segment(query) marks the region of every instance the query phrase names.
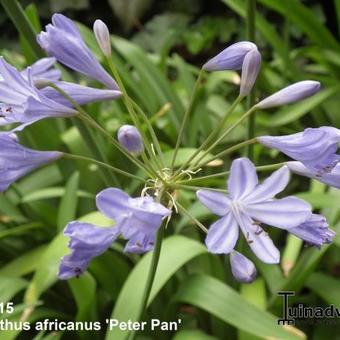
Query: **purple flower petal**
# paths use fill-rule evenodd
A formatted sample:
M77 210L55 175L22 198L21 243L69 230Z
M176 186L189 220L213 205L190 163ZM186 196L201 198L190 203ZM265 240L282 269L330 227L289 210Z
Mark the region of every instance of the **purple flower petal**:
M253 203L266 201L272 198L279 193L284 190L287 185L289 181L289 170L287 166L283 166L278 170L273 173L254 189L254 191L247 196L244 201L248 204Z
M257 78L258 74L260 70L261 62L261 55L258 51L257 49L251 49L246 55L243 62L242 69L240 89L240 95L243 96L247 96L251 91Z
M325 217L321 215L316 214L312 214L308 220L296 227L289 229L289 232L293 234L303 240L308 244L314 245L319 248L326 243L331 243L335 234L335 232L328 228L328 224Z
M196 194L201 203L209 209L210 211L219 216L223 216L227 214L229 212L230 200L227 196L227 195L219 192L206 190L200 190L196 192Z
M339 163L335 166L331 172L327 173L320 174L316 174L316 173L305 166L300 162L295 161L293 162L288 162L286 163L289 169L293 172L299 175L304 176L315 179L330 186L340 189L340 165Z
M111 55L111 43L110 34L108 28L105 23L101 20L96 20L93 25L93 29L97 42L101 49L103 53L106 57L110 57Z
M230 255L230 259L231 269L233 275L236 280L243 283L250 283L254 281L256 277L257 273L254 263L246 257L240 253L236 251L232 251Z
M311 206L306 202L302 200L295 197L287 197L285 198L272 200L251 204L246 204L244 208L248 215L256 220L269 225L285 229L295 227L304 222L312 215Z
M280 259L280 253L266 232L264 232L262 228L251 220L246 214L241 213L238 217L238 222L244 235L245 236L250 247L254 253L259 259L265 263L271 263L269 264L279 263Z
M0 151L0 191L4 191L14 182L28 173L39 167L57 159L63 155L59 152L38 151L27 148L19 144L11 134L2 132L0 135L0 142L1 146Z
M265 109L288 104L307 98L313 95L320 90L320 83L316 81L306 80L308 81L301 81L286 87L259 102L256 107L260 109Z
M124 252L130 253L141 254L149 251L153 249L154 248L155 240L155 236L154 234L146 235L142 233L137 233L139 234L134 235L127 243L124 249Z
M239 230L237 222L230 212L223 217L218 220L210 226L205 242L209 252L219 254L223 253L226 254L230 253L233 249L238 239L239 234Z
M82 105L97 101L110 100L118 98L121 96L121 92L116 90L97 89L72 83L60 81L55 83L56 87L57 86L65 92L80 105ZM46 97L60 104L71 107L72 105L69 100L64 97L57 91L53 88L49 87L45 87L39 91Z
M233 70L238 70L242 68L243 61L246 54L253 49L257 49L257 46L251 42L246 41L242 41L234 44L228 47L204 64L202 68L207 71Z
M302 162L305 166L318 173L330 172L340 159L340 156L336 154L338 144L340 140L340 130L330 127L322 127L320 128L309 128L302 132L291 135L274 137L272 136L266 136L258 137L258 141L265 146L277 149L294 159Z
M71 250L71 254L62 258L58 275L60 279L65 280L76 276L77 277L85 271L89 263L94 257L98 256L107 250L115 239L118 237L119 231L117 228L102 227L98 227L91 224L79 222L71 222L65 227L64 234L69 237L70 237L69 246Z
M60 14L54 14L52 17L52 24L46 25L46 32L42 32L38 35L37 40L41 47L46 50L49 55L54 56L57 60L70 68L102 83L110 89L114 90L118 90L118 86L114 80L105 70L100 64L86 45L81 36L79 31L73 21L66 17Z
M34 81L35 86L39 87L39 85L42 81L43 83L47 81L53 82L58 81L61 77L61 72L53 67L56 62L56 58L50 57L52 58L44 58L40 59L36 62L30 66L31 71L31 75ZM28 68L27 68L21 72L21 75L28 79Z
M228 180L228 190L232 199L241 199L245 197L251 193L255 188L258 183L258 179L255 166L253 164L249 159L245 158L240 158L233 161L231 168L230 173Z

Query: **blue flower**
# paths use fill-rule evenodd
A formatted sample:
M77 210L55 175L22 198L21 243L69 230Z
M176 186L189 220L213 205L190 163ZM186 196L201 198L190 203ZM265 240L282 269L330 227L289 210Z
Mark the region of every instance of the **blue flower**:
M56 61L56 59L52 57L48 58L44 58L40 59L33 64L31 66L20 72L22 76L28 80L28 72L29 70L35 86L39 88L41 83L43 84L47 81L54 82L58 81L61 77L61 72L53 67Z
M52 117L71 116L77 114L77 111L67 106L58 103L48 98L33 85L33 81L30 69L27 72L27 79L18 72L14 67L9 64L0 56L0 73L4 79L0 83L0 102L2 102L0 109L0 125L6 125L12 123L23 123L19 129L21 129L25 126L41 119L48 117Z
M287 186L289 179L289 169L285 166L276 171L261 184L259 185L255 167L251 161L245 158L241 158L233 161L228 182L229 195L218 192L206 190L199 190L196 195L203 205L221 218L211 225L207 235L206 242L209 252L229 254L234 248L239 237L239 227L252 250L259 259L266 263L279 263L280 253L271 240L259 224L262 223L288 230L299 225L307 220L312 214L310 205L302 200L295 197L288 197L280 199L273 198Z
M225 49L217 55L204 64L202 68L207 71L235 70L240 70L242 67L244 59L248 52L254 49L258 50L257 47L254 43L247 41L244 41L233 44Z
M254 263L246 257L240 253L234 250L233 250L230 255L230 260L231 270L234 277L237 281L244 283L250 283L254 281L256 277L257 273Z
M153 249L156 234L164 218L172 214L169 210L149 196L143 197L132 198L122 190L115 188L109 188L100 192L96 198L96 203L99 210L108 217L115 221L115 227L98 227L91 224L76 222L70 222L63 233L70 238L69 246L71 250L71 254L64 257L61 262L59 273L60 279L68 279L75 276L79 276L87 267L92 258L99 255L109 248L113 241L120 235L128 241L125 247L124 251L134 253L142 253Z
M318 128L310 128L298 133L286 136L263 136L256 138L260 143L268 147L274 148L284 153L294 159L301 162L309 169L314 172L316 176L321 176L325 173L331 172L332 170L340 160L340 156L336 154L336 153L340 139L340 130L332 127L322 127Z
M28 173L37 168L50 162L54 161L62 156L61 152L38 151L30 149L19 144L15 135L11 133L2 132L0 135L0 191L4 191L14 182Z
M328 224L325 217L321 215L317 214L313 214L308 220L296 227L289 229L289 232L293 234L306 242L307 244L315 246L319 248L324 244L331 243L335 235L334 231L328 228Z
M340 165L339 163L335 166L331 172L321 173L315 173L315 171L311 170L304 165L300 162L296 161L291 161L286 163L286 164L291 171L299 175L304 176L315 179L332 187L334 187L340 189Z
M54 56L57 60L72 69L85 75L102 83L109 89L118 90L118 86L114 80L105 70L100 64L83 40L79 31L73 21L61 14L54 14L52 17L52 24L48 24L46 27L46 32L42 32L38 35L37 40L40 45L50 56Z
M316 81L307 80L305 81L301 81L288 86L282 89L268 97L259 102L256 107L260 109L266 109L270 108L284 105L296 102L304 99L309 97L313 95L320 90L320 83Z
M58 81L54 83L54 84L66 93L80 105L83 105L94 102L99 101L116 99L120 97L122 93L120 91L116 90L98 89L67 82L62 81ZM67 99L56 90L51 87L45 87L39 91L46 97L58 103L66 106L71 107L72 105L68 99Z
M137 155L141 153L144 150L143 141L140 133L136 127L131 125L124 125L119 128L117 137L120 144L128 151L132 153Z

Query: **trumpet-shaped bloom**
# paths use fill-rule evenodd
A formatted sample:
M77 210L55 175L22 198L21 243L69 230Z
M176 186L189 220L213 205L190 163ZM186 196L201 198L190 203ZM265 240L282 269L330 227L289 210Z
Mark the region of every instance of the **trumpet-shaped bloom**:
M308 81L301 81L286 87L259 102L256 107L260 109L265 109L288 104L307 98L313 95L320 90L320 82L314 81L306 80Z
M37 40L40 45L50 56L54 56L57 60L72 69L100 82L110 89L114 90L118 90L118 86L114 80L105 70L100 64L87 46L82 38L80 33L73 21L61 14L54 14L52 17L52 24L48 24L46 27L46 32L42 32L38 35Z
M257 273L254 263L246 257L240 253L235 250L231 252L230 257L231 270L234 277L237 281L244 283L250 283L254 281L256 277Z
M98 89L89 87L67 82L61 81L53 83L66 93L80 105L82 105L93 102L99 101L116 99L121 96L121 92L117 90ZM66 106L71 107L72 105L69 100L52 87L45 87L39 91L46 97L58 103Z
M258 74L260 70L261 62L261 55L257 49L253 49L248 52L244 58L242 66L241 82L240 87L240 95L243 96L247 96L251 91L257 78Z
M54 161L62 156L61 152L38 151L30 149L19 144L15 135L11 133L2 132L0 135L0 191L4 191L14 182L28 173L41 166L50 162Z
M252 250L259 259L266 263L279 263L280 253L259 223L262 223L288 230L305 222L312 214L310 205L304 201L295 197L288 197L274 200L274 196L281 192L287 186L289 179L289 169L285 166L276 171L262 183L259 185L255 167L249 159L241 158L233 161L228 182L229 195L218 192L206 190L198 190L197 195L199 200L211 211L222 218L213 223L210 227L205 241L209 251L213 253L230 253L234 248L238 239L240 228Z
M61 77L61 72L53 67L56 62L56 59L52 57L48 58L44 58L40 59L29 67L22 71L21 70L21 75L28 79L28 71L30 70L31 75L35 86L39 88L41 84L47 83L45 81L54 82L58 81Z
M334 236L335 236L335 232L328 228L328 224L325 217L321 215L316 214L312 214L312 216L306 221L300 225L291 229L288 231L303 240L308 244L313 245L319 248L326 243L331 243Z
M27 79L18 72L14 67L9 64L0 56L0 72L3 78L0 82L0 102L2 102L2 106L0 108L0 125L4 125L12 123L24 123L21 127L27 125L44 118L48 117L71 116L78 112L73 109L53 101L45 96L33 85L33 80L29 69L27 73Z
M121 145L128 151L134 154L140 154L143 150L144 149L143 145L143 141L140 133L136 127L131 125L124 125L119 128L118 133L118 140Z
M286 163L286 164L291 171L299 175L304 176L315 179L332 187L334 187L340 189L340 165L339 163L335 166L331 172L325 173L316 173L312 170L306 167L303 163L296 161L291 161Z
M303 163L306 167L320 176L325 173L331 172L340 159L340 156L336 154L337 149L340 138L340 130L332 127L322 127L318 128L308 128L302 132L286 136L266 136L258 137L258 141L262 144L268 147L274 148L284 153L290 157Z
M217 55L204 64L202 68L207 71L233 70L238 70L242 68L243 63L244 59L248 52L254 49L257 50L257 46L253 43L248 41L244 41L233 44L225 49Z
M100 192L96 198L96 203L99 210L108 217L115 221L116 226L108 228L99 227L89 224L78 222L70 222L63 233L70 238L69 246L71 250L71 254L64 257L61 262L59 273L60 279L68 279L72 277L77 276L84 272L92 258L99 255L109 248L113 241L120 235L128 241L125 247L124 251L134 253L142 253L152 249L155 241L155 236L164 218L170 215L170 211L159 203L155 202L151 196L132 198L122 190L115 188L109 188Z

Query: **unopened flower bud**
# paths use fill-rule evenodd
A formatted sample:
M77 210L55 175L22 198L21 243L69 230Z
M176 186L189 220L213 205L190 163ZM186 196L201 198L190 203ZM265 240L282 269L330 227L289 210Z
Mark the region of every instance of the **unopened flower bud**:
M257 49L252 49L252 50L248 52L244 58L242 66L241 82L240 87L240 95L242 96L246 96L249 94L253 87L258 75L260 69L261 63L261 55Z
M230 255L230 259L231 269L233 275L236 280L243 283L250 283L254 281L256 277L257 273L254 263L246 257L240 253L236 251L232 251Z
M93 29L97 42L105 56L108 57L111 55L111 47L110 34L108 28L105 23L101 20L98 19L94 22Z
M138 130L135 126L129 125L124 125L119 128L118 133L118 140L121 145L129 152L137 155L141 153L144 150L142 138L139 131Z
M286 87L259 102L256 107L260 109L265 109L279 106L292 103L309 97L313 95L320 90L320 83L316 81L306 80L308 81L301 81Z
M204 64L202 68L207 71L233 70L238 70L242 68L243 61L247 53L253 49L257 50L257 46L254 43L246 41L242 41L234 44L228 47Z

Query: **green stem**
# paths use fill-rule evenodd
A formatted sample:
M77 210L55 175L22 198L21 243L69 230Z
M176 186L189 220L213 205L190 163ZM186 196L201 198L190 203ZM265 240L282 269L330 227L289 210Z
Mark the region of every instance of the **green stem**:
M0 1L6 12L10 18L21 35L26 39L32 50L32 51L37 59L44 57L46 55L37 43L36 38L36 32L34 28L28 19L23 9L17 0L1 0Z
M149 155L151 162L153 162L159 170L162 170L162 167L157 160L156 156L154 154L149 140L145 134L138 116L134 109L134 102L129 96L122 80L119 73L114 65L111 57L106 57L107 62L110 70L113 76L116 80L118 84L120 90L122 91L124 104L127 109L130 116L134 124L140 132L142 136L145 147ZM148 119L142 109L138 106L139 111L142 117L148 125L149 122ZM157 138L157 145L159 145Z
M179 189L195 191L200 190L205 190L214 191L218 192L227 193L227 190L214 188L205 187L197 186L187 185L175 183L170 185L172 188Z
M163 239L164 238L165 226L164 221L157 233L156 241L152 256L151 262L148 275L145 286L139 311L138 310L136 321L140 321L148 305L148 301L150 296L151 290L153 285L160 256ZM160 202L162 198L163 192L161 191L158 196L157 202ZM129 339L133 340L136 334L134 331L130 334Z
M256 21L256 0L247 0L247 15L246 19L247 33L247 40L255 43L256 24L255 19ZM248 139L254 138L255 132L255 115L253 115L249 118L248 127ZM255 105L255 88L254 86L247 99L247 108L248 110ZM248 146L247 151L248 158L253 159L253 146L252 144Z
M216 128L211 132L207 138L200 146L189 158L174 174L174 177L181 173L182 170L186 168L203 149L215 138L223 127L226 121L229 116L234 110L238 104L242 101L243 97L239 96L233 103L228 110L221 120L216 124ZM200 159L204 158L207 153L204 153Z
M79 155L72 154L63 152L63 157L66 158L70 159L86 161L89 162L94 163L100 166L108 169L112 171L128 177L131 178L138 180L142 182L146 182L144 181L146 180L141 177L131 174L120 169L112 166L106 163L87 157Z
M198 90L201 83L201 81L203 74L203 69L201 69L196 80L192 95L189 104L182 120L182 121L177 139L172 159L171 164L171 171L174 167L178 152L183 136L184 130L186 126L187 121L192 111Z
M212 150L226 137L240 124L247 118L257 110L257 106L253 106L245 113L220 136L210 147L208 147L204 154L200 157L196 163L201 161L205 156L207 154Z
M203 232L208 233L208 229L199 221L193 216L181 205L177 202L176 203L176 204L181 212L186 216L195 224L200 228Z
M228 154L237 150L245 146L247 146L255 144L257 141L256 137L252 139L248 140L245 141L235 145L215 155L209 159L203 162L196 165L195 166L193 169L193 171L194 171L199 168L204 166L204 165L208 164L213 161Z
M221 177L228 176L230 173L230 171L226 171L222 172L209 175L198 177L186 180L182 180L176 183L178 184L191 183L191 182L202 181L216 178ZM281 163L277 163L269 165L259 166L256 167L257 172L268 171L274 170L278 169L286 164L287 163L283 162Z

